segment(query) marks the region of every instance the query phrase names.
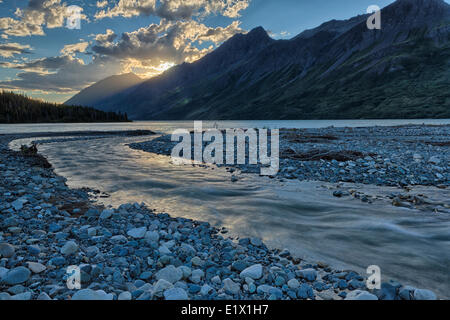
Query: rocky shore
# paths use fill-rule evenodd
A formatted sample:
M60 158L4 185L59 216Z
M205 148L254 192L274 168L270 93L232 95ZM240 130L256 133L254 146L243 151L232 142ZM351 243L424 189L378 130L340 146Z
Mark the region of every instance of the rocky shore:
M410 287L393 281L382 284L381 290L367 290L364 276L350 270L336 270L323 263L312 263L295 258L286 250L270 249L259 239L234 239L226 236L227 230L214 227L205 222L172 217L165 213L156 213L144 204L124 204L116 208L99 207L90 200L88 190L74 190L67 187L64 178L56 175L47 161L37 154L13 151L8 148L8 143L15 139L29 137L24 135L0 136L0 300L161 300L265 299L368 300L432 300L438 298L432 291ZM424 170L420 174L431 184L448 186L448 147L431 146L425 142L418 147L422 162L400 162L410 156L405 149L398 148L396 155L390 155L390 160L373 145L373 154L370 159L366 156L353 161L355 167L348 161L326 162L319 165L310 163L295 168L293 172L315 176L314 172L322 172L323 166L328 166L330 171L360 179L385 178L386 183L393 183L414 174L404 174L402 178L392 174L401 170ZM67 287L68 269L71 265L78 267L81 273L81 291ZM350 141L344 140L333 147L344 149L358 147ZM368 175L365 163L384 173ZM315 147L332 146L328 143L311 143ZM282 171L286 179L290 171L286 169L287 159ZM444 130L448 134L449 127L425 129L428 130ZM439 161L430 162L439 150ZM430 138L437 138L430 131ZM436 176L439 171L443 178Z

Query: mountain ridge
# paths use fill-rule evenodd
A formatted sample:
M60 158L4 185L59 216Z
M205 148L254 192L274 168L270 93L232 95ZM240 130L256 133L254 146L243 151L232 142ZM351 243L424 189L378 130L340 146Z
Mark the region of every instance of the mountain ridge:
M235 35L218 48L196 62L177 66L159 76L142 82L131 88L129 92L112 95L110 99L96 104L102 110L127 112L131 119L177 120L182 119L315 119L332 118L425 117L450 117L450 66L450 6L441 0L399 0L382 9L382 30L368 30L366 26L367 14L344 20L328 21L289 40L272 40L263 28L258 27L246 34Z

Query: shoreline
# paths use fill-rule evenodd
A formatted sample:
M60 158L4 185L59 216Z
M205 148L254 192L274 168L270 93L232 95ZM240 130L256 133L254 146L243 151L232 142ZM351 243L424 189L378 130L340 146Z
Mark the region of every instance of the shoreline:
M286 251L269 249L258 239L241 239L237 242L223 237L227 231L211 227L208 223L179 218L172 218L166 214L155 214L152 210L137 204L123 205L116 209L105 209L94 206L85 190L70 190L65 184L65 179L56 175L51 168L32 167L34 159L26 159L20 153L8 150L8 143L16 138L32 138L35 134L22 135L0 135L2 184L1 193L2 201L1 210L2 230L0 237L2 260L0 267L1 288L0 298L27 299L130 299L232 299L374 299L379 298L416 299L435 298L434 294L427 290L416 289L393 282L383 285L382 290L365 292L365 278L353 271L334 270L323 264L311 264L293 257ZM68 290L65 285L65 268L70 265L81 265L83 291Z

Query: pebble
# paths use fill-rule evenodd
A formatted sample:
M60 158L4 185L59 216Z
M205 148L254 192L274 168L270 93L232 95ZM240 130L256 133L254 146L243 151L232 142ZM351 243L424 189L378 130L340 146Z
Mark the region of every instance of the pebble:
M182 270L179 269L172 265L169 265L156 273L156 279L159 280L163 279L164 280L172 284L182 279L183 278L183 274Z
M72 255L76 253L78 250L78 245L73 241L67 241L61 249L61 253L66 256Z
M317 271L313 269L309 268L308 269L300 270L299 272L300 276L308 281L312 282L316 280L317 276Z
M121 301L127 301L132 300L132 294L130 292L126 291L119 293L118 300Z
M140 228L134 228L128 231L127 234L131 237L135 239L142 239L145 237L147 230L147 228L146 227L142 227Z
M414 292L414 299L417 300L437 300L437 298L435 294L432 291L424 289L416 289Z
M43 265L43 264L35 262L27 262L28 269L30 269L33 273L37 274L41 273L46 270L46 266Z
M3 280L6 284L10 285L14 285L24 283L28 280L31 274L30 270L26 268L21 266L22 267L17 267L13 269L8 271L8 273L4 276Z
M15 248L11 245L7 243L0 243L0 257L9 258L11 258L15 253Z
M298 280L296 279L292 279L290 280L289 280L287 284L288 284L289 288L294 289L294 290L299 288L300 284Z
M358 290L357 290L349 292L344 300L378 300L377 296L366 291Z
M252 279L257 280L261 278L262 277L263 269L262 265L260 264L256 264L247 268L240 273L240 277L244 279L248 277Z
M188 300L188 295L185 290L184 290L181 288L172 288L165 291L164 292L164 296L165 300L175 301L176 300Z
M226 292L230 292L231 294L236 295L240 292L240 284L238 283L236 283L232 280L228 278L224 280L223 281L223 288Z
M103 290L99 290L95 291L91 289L82 289L78 291L73 295L72 300L76 301L79 300L83 301L94 300L113 300L114 296L112 294L108 294L104 291Z
M100 217L101 220L105 220L111 218L114 212L114 211L110 209L106 209L101 212Z

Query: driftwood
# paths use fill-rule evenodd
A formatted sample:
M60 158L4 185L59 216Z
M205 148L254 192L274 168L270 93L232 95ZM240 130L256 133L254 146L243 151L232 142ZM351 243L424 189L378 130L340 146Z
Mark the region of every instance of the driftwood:
M320 149L313 149L306 152L297 152L290 148L281 151L281 157L286 159L290 159L302 161L315 161L324 160L329 161L334 160L342 162L348 161L352 160L352 161L356 160L365 156L362 152L346 150L340 151L332 151Z

